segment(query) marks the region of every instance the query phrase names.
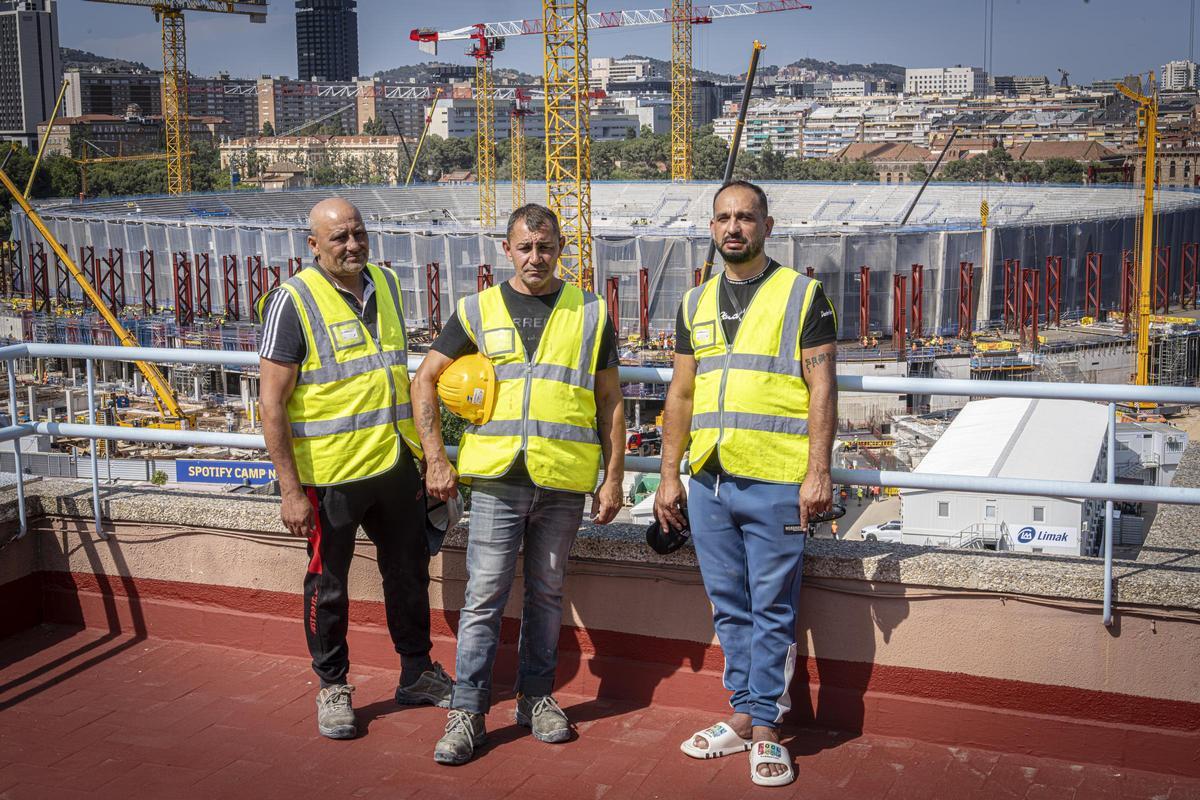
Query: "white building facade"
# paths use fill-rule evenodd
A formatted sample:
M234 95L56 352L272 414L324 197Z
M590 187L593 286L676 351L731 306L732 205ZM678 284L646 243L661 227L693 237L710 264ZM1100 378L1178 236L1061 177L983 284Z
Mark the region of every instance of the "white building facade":
M905 70L905 94L911 95L966 96L985 96L988 88L988 75L982 68L956 66L933 68L911 68Z
M1175 60L1167 63L1161 69L1160 90L1181 90L1192 89L1196 87L1197 63L1186 60Z

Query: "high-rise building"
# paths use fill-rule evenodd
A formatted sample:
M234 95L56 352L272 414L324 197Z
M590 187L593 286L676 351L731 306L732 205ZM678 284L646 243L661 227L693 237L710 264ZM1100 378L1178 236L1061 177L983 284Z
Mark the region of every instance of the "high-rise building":
M37 125L51 115L62 78L62 64L59 52L56 0L0 0L0 63L0 139L18 140L31 147L36 141Z
M348 81L358 76L359 65L356 0L296 0L296 23L298 74L299 80L322 79L332 81Z
M1167 63L1161 69L1161 77L1160 88L1164 90L1183 90L1196 88L1197 64L1189 60L1176 60Z

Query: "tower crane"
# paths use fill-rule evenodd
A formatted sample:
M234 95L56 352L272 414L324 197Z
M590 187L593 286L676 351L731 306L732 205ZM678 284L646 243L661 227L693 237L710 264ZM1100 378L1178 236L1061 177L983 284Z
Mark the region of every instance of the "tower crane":
M1138 291L1137 312L1137 346L1136 385L1148 385L1150 381L1150 355L1149 328L1151 312L1151 270L1154 263L1155 225L1154 194L1157 177L1156 157L1159 102L1154 80L1154 72L1149 72L1148 94L1141 94L1140 88L1131 88L1122 83L1117 83L1117 90L1138 105L1138 144L1143 150L1143 215L1140 226L1140 257L1136 266Z
M812 5L796 0L774 0L701 6L673 0L671 9L628 10L588 13L586 0L543 0L542 18L481 23L444 31L422 28L412 30L409 37L425 52L437 56L439 42L472 39L475 43L467 53L476 57L476 91L491 89L490 68L493 53L502 48L506 36L543 35L546 148L546 176L548 204L558 216L568 243L559 266L565 278L581 285L591 266L590 205L590 122L588 118L588 58L587 35L590 30L672 23L672 177L676 180L690 180L692 120L691 93L691 25L710 23L718 19L773 12L811 9ZM494 208L495 188L484 184L484 166L494 154L494 119L483 122L482 108L476 101L480 121L477 140L477 171L480 181L482 223L484 207Z
M162 102L167 164L167 192L176 195L191 191L190 146L188 124L188 97L184 11L201 11L248 15L251 22L262 23L266 21L267 0L244 0L240 3L229 0L87 0L93 2L150 8L161 25L163 57Z
M1060 80L1059 87L1069 89L1070 87L1069 77L1070 73L1058 67L1057 70L1060 74Z
M524 118L532 113L529 104L530 95L524 90L518 88L511 112L510 127L510 142L511 152L510 156L513 208L515 209L525 204L525 191L526 185Z

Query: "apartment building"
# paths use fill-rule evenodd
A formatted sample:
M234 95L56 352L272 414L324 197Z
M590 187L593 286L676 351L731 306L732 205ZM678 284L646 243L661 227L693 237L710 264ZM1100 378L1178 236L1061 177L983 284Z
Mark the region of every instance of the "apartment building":
M62 80L62 64L59 52L56 0L0 0L0 51L5 55L0 60L0 139L16 140L28 146L36 144L36 126L51 115Z
M905 94L965 97L986 95L988 88L988 75L983 69L976 67L964 67L960 65L953 67L905 69Z
M832 156L848 145L862 139L865 119L864 110L860 107L822 107L814 110L807 116L802 135L802 156L806 158L824 158Z

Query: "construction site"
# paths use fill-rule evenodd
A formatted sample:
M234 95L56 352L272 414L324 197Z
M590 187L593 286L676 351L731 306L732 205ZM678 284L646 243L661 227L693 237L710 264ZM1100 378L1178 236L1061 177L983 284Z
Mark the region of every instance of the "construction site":
M259 346L255 309L262 297L312 261L306 243L308 209L332 193L354 202L368 224L372 259L398 273L413 351L426 348L461 298L511 276L501 245L506 214L527 199L544 201L558 213L567 245L559 264L562 277L601 294L620 335L622 363L633 366L670 366L678 304L713 266L707 226L716 185L692 183L691 26L744 14L810 10L800 2L723 7L710 18L693 17L688 3L674 3L671 12L567 13L543 34L542 19L477 24L446 31L415 29L410 39L434 55L442 43L462 42L475 62L473 93L479 105L475 185L361 186L274 192L191 193L186 124L188 103L184 11L217 11L211 4L180 2L155 7L163 31L167 182L165 195L17 204L13 213L13 236L0 253L0 336L11 342L128 345L252 352ZM1185 189L1147 191L1132 186L907 185L766 183L774 226L766 254L820 280L837 313L841 374L1195 386L1200 368L1200 328L1196 324L1200 195ZM587 29L669 24L673 33L671 182L590 183L587 164ZM101 412L119 423L255 432L256 369L176 363L148 370L113 361L98 367ZM508 36L543 36L546 81L533 90L545 103L546 182L526 182L523 159L514 157L512 181L496 182L493 99L492 65ZM850 442L882 441L898 417L952 411L966 398L844 393L838 414ZM72 418L80 412L70 396L84 381L77 364L43 360L21 365L20 416L30 419ZM655 456L663 386L626 384L631 453ZM510 124L512 152L523 154L520 103ZM228 9L260 22L262 6L247 2ZM110 442L121 456L171 455ZM743 100L743 113L761 45L755 42ZM1158 409L1131 409L1132 417L1161 416ZM1138 316L1147 321L1144 346L1138 343ZM59 442L53 447L74 452L87 443ZM205 456L237 458L246 454L214 450ZM1147 287L1149 313L1138 313ZM1145 373L1135 376L1141 346Z

